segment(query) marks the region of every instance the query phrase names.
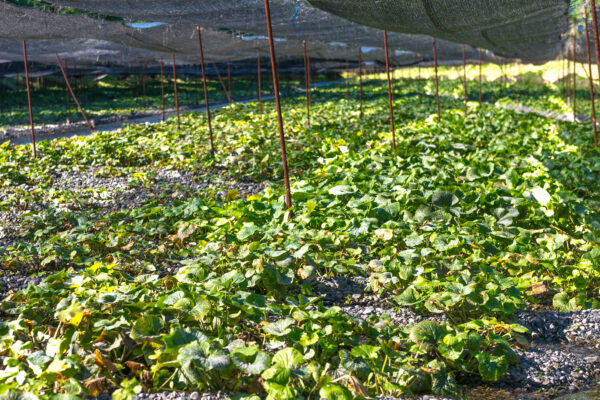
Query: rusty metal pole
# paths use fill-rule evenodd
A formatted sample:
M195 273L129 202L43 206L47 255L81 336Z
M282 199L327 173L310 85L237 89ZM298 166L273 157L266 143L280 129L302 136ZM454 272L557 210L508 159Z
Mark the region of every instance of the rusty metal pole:
M28 108L30 120L31 130L32 147L33 151L33 157L37 159L37 154L35 136L35 128L32 109L29 77L28 66L27 52L26 41L23 39L22 44L24 61L25 75L27 92Z
M592 21L594 36L595 50L596 58L596 62L598 70L600 76L600 42L598 34L598 23L596 7L596 0L590 0L591 9L592 17Z
M576 113L576 109L577 101L576 97L577 91L577 62L576 39L576 30L574 27L573 34L572 54L573 58L573 116L574 122L577 122Z
M304 63L304 73L305 83L306 99L307 121L307 126L309 129L311 125L310 122L310 103L309 98L310 86L308 70L308 60L307 53L306 40L301 41L303 45Z
M92 134L93 132L94 134L94 128L90 121L87 118L84 111L79 102L73 91L69 82L61 61L57 53L55 54L57 61L57 62L65 80L66 85L72 97L90 130Z
M287 156L284 130L284 126L281 107L279 88L279 80L277 70L276 59L270 12L269 0L264 0L265 13L269 42L270 55L274 89L275 99L277 114L279 133L281 151L284 176L285 194L285 202L288 209L292 207L292 201L287 160Z
M391 82L390 75L390 65L388 47L387 30L384 30L384 48L385 54L386 68L388 88L388 101L389 105L390 121L392 133L392 138L393 150L396 151L395 129L393 109L393 99Z
M165 106L164 85L164 65L163 60L161 57L160 64L160 75L161 95L161 122L165 122Z
M598 148L598 137L596 119L595 98L593 80L593 75L591 57L591 53L589 31L588 25L589 25L588 19L589 17L586 9L585 18L586 44L588 67L589 74L588 75L590 91L590 98L592 110L592 118L594 141L594 146Z
M216 63L213 62L213 66L217 74L217 76L226 95L230 104L232 104L232 100L229 92L226 87L223 79L222 78Z
M349 60L346 60L346 66L345 71L346 77L345 81L346 87L346 100L349 100L350 98L349 76Z
M360 111L359 118L362 119L363 117L363 92L362 71L362 49L360 45L358 48L358 52L359 82L359 91Z
M180 129L180 119L179 104L178 95L177 78L176 71L175 58L174 53L171 53L172 63L173 81L174 85L175 103L176 107L177 123L177 128Z
M66 85L65 86L66 106L67 107L66 112L67 116L66 121L67 124L70 124L70 96L69 91ZM68 60L65 59L64 62L65 73L68 78Z
M312 107L312 95L311 76L311 71L310 56L307 52L307 68L308 88L308 98L309 106Z
M468 98L467 78L466 61L466 47L463 43L462 51L463 59L463 69L464 91L464 102L465 116L467 115L468 111L468 104L467 106Z
M147 104L146 91L146 65L143 65L142 72L142 77L141 81L142 85L142 90L143 102L144 108L145 108Z
M565 78L565 98L567 99L567 103L570 107L571 103L571 88L569 87L571 82L571 77L570 79L569 74L571 71L571 59L569 58L569 54L567 50L567 74Z
M211 155L214 156L215 152L213 139L213 135L211 117L208 94L206 79L205 65L201 35L202 28L198 26L195 28L197 29L201 67L203 83L203 88L205 100L206 113L207 117L207 123L209 131L210 143L210 147Z
M480 48L479 51L479 105L481 111L482 103L482 52Z
M228 56L227 61L227 65L228 83L228 89L230 102L231 104L232 92L232 81L231 72L230 59Z
M422 57L420 53L418 53L418 72L417 85L418 83L417 93L420 97L421 94L421 67Z
M259 114L262 114L263 110L262 101L262 97L261 76L261 63L260 54L261 53L257 52L257 67L258 87L258 94L259 110Z
M440 104L439 91L438 65L437 52L436 40L433 36L433 48L434 64L435 74L436 96L436 102L437 108L438 122L442 121L441 120Z

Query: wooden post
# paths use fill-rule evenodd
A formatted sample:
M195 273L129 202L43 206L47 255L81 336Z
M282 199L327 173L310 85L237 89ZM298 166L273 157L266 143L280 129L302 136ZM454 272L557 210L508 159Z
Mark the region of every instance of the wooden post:
M310 102L309 98L310 94L310 85L308 69L308 60L307 53L306 40L301 41L303 45L304 63L304 75L305 83L306 99L307 121L307 126L309 129L311 125L310 122Z
M262 102L262 98L261 77L261 63L260 54L261 53L257 52L257 66L258 86L258 94L259 110L259 114L262 114L263 110Z
M57 53L55 54L57 61L57 62L65 80L66 85L72 97L89 128L92 134L93 132L94 134L94 128L90 121L87 118L83 109L80 104L71 87L68 80L66 73L64 69L61 61Z
M273 76L273 82L278 123L280 143L284 176L285 194L285 202L288 209L292 208L292 201L287 160L287 156L284 130L284 126L281 107L279 88L279 82L277 70L276 59L270 12L269 0L264 0L265 14L268 34L272 74Z
M467 115L468 111L468 91L467 82L466 61L466 47L463 43L462 49L463 61L463 69L464 91L464 104L465 116Z
M588 26L589 24L588 19L589 17L586 9L585 17L586 43L587 54L588 68L588 76L590 91L590 98L592 110L592 122L593 126L594 146L598 148L598 141L597 124L595 104L595 98L593 80L593 75L592 68L590 43L589 30Z
M32 147L33 151L33 157L37 159L37 154L35 136L35 128L32 109L29 77L28 68L27 49L25 40L23 40L22 43L24 61L25 75L27 92L28 108L30 120L31 130Z
M392 138L393 150L395 151L396 149L395 130L393 108L393 99L391 82L390 73L390 63L389 58L388 47L387 30L384 30L384 48L385 54L386 68L388 88L388 101L389 105L390 121L392 133Z
M177 123L177 128L180 129L180 117L179 106L178 95L177 78L176 71L175 58L174 53L171 53L172 62L173 82L174 86L175 102L176 107Z
M438 69L437 48L436 43L436 39L437 38L433 37L433 49L434 63L435 75L436 97L437 112L438 118L438 122L442 121L441 120L440 104L439 93L439 86Z
M206 111L210 140L210 150L212 155L214 156L215 152L213 139L213 135L210 109L208 95L206 79L205 67L203 49L201 35L201 28L198 26L196 27L198 35L199 49L201 65L203 84L203 88L205 100Z
M363 92L362 71L362 50L361 46L358 46L358 52L359 82L359 91L360 111L359 118L362 119L363 117Z
M165 106L164 85L164 65L163 60L161 57L160 64L160 75L161 95L161 122L165 122Z

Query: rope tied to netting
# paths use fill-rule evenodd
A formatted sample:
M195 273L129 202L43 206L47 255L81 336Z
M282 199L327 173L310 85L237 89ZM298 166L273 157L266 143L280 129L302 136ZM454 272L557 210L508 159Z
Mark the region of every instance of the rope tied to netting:
M295 23L296 19L298 16L300 8L300 0L296 0L295 8L295 12L290 21L292 26L294 30L298 30L298 36L299 36L303 33L303 29L301 26L297 26Z

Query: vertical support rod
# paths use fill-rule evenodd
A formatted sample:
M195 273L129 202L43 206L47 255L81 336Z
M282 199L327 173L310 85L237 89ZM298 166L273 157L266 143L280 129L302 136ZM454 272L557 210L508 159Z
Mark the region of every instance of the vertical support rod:
M230 104L232 104L232 99L229 92L226 87L223 79L222 78L216 63L213 62L213 66L217 74L217 76L222 87Z
M577 61L576 38L576 27L574 26L572 38L573 38L572 48L573 66L573 118L574 122L577 122L576 113L576 108L577 100L576 102L577 84Z
M262 101L262 97L261 76L261 61L260 54L261 53L257 52L257 67L258 87L258 94L259 110L259 114L262 114L263 110Z
M37 154L35 136L35 128L32 109L29 77L28 68L27 49L25 40L23 40L22 43L24 61L25 75L27 92L28 108L30 120L31 130L32 147L33 151L33 157L37 159Z
M359 118L362 119L363 117L363 92L362 71L362 49L360 45L358 48L358 62L359 72L358 70L359 76L359 91L360 111Z
M571 88L569 87L571 82L571 78L569 77L569 73L571 73L571 59L569 58L569 54L567 50L567 74L565 77L565 97L567 100L567 104L571 106Z
M346 60L346 65L345 69L346 77L345 81L346 87L346 100L349 100L350 98L349 78L349 60Z
M280 143L284 176L285 194L285 202L288 209L292 207L292 202L287 161L287 156L282 113L279 89L279 80L278 76L275 51L271 20L271 15L270 11L269 0L264 0L265 14L269 41L269 45L273 82L278 123Z
M68 124L70 124L70 96L68 88L67 88L65 84L66 107L67 107L66 111L67 115L66 122ZM64 64L65 72L68 78L68 60L65 59Z
M594 141L594 146L598 148L598 138L596 118L595 99L593 80L593 73L592 69L590 41L588 23L589 16L586 9L585 17L586 43L587 54L588 68L589 73L588 75L590 90L590 98L592 110L592 118Z
M147 104L146 91L146 65L143 65L142 72L142 77L141 81L142 85L142 90L143 102L144 108L145 108Z
M467 115L468 111L468 104L467 106L468 98L467 78L466 63L466 47L463 43L462 49L463 61L463 70L464 92L464 102L465 116Z
M231 104L232 92L232 79L231 72L230 59L228 56L227 61L227 66L228 82L228 86L229 98Z
M171 53L172 63L173 80L174 86L175 102L176 106L177 124L177 128L180 129L180 119L179 104L178 95L177 78L176 71L175 58L174 53Z
M201 35L201 29L198 25L196 28L197 30L199 46L199 50L203 83L203 87L205 102L208 130L209 128L210 146L211 155L214 156L215 152L213 139L213 135L211 117L208 94L206 79L205 65Z
M161 122L165 122L165 106L164 85L164 63L162 58L161 57L160 64L160 75L161 95Z
M481 110L482 104L482 52L480 48L479 51L479 106Z
M437 49L435 36L434 38L433 36L433 48L434 64L435 74L436 96L436 102L437 110L438 122L442 121L441 120L440 104L439 93L439 87L438 66Z
M417 93L419 95L421 95L421 67L422 57L420 53L418 53L418 73L417 82L418 86Z
M307 127L310 128L310 102L309 98L310 94L310 85L308 69L308 58L307 53L306 40L301 41L303 45L304 63L305 86L306 95L306 99L307 121Z
M312 106L312 95L311 76L311 71L310 56L307 52L307 68L308 88L308 98L309 106L313 107Z
M390 73L390 65L388 47L388 43L387 30L384 30L384 46L386 66L387 79L388 87L388 101L389 105L390 121L392 133L392 139L393 149L395 152L396 148L395 129L393 109L393 99L391 82Z
M596 62L598 69L600 75L600 40L598 30L598 21L596 7L596 0L590 0L591 9L592 17L592 22L594 35Z
M69 82L61 61L57 53L55 55L60 69L65 80L66 85L72 97L90 130L92 134L93 132L94 134L94 130L93 126L87 118L84 111L79 102L73 91Z

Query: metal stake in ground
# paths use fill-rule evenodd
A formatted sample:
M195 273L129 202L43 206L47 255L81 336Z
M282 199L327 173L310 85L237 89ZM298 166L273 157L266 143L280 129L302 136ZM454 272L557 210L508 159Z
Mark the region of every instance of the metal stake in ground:
M228 90L230 102L231 104L232 90L232 79L231 74L230 59L228 56L227 61L227 65L228 83Z
M349 78L349 60L346 60L346 66L345 71L346 77L345 81L346 87L346 100L349 100L350 98Z
M598 35L598 23L596 7L596 0L590 0L591 9L592 17L595 46L596 61L598 69L600 76L600 39Z
M569 56L567 51L567 60L565 87L565 97L568 105L570 106L571 104L571 100L570 83L570 79L569 74L571 69Z
M479 51L479 105L481 111L482 103L482 52L480 48Z
M577 122L576 113L576 107L577 101L576 103L577 83L577 62L576 39L576 30L574 26L573 33L572 53L573 61L573 116L574 122Z
M216 64L216 63L213 62L213 66L217 74L217 76L226 95L230 104L232 104L232 99L228 90L227 89Z
M146 96L146 84L145 80L146 76L146 65L143 65L142 70L142 74L141 81L142 87L143 105L145 109L147 101Z
M312 96L311 77L311 69L310 56L307 52L306 61L307 59L307 71L308 91L308 102L310 108L312 105Z
M420 53L418 55L418 77L417 82L418 86L417 93L419 95L421 95L421 67L422 57Z
M308 69L308 61L306 44L306 40L303 40L302 45L303 43L304 63L305 86L306 96L307 121L307 127L310 128L310 103L309 99L310 85Z
M262 114L263 110L262 103L262 98L261 77L261 63L260 54L261 53L257 52L257 67L258 87L258 94L259 110L259 114Z
M179 106L178 95L177 78L176 71L175 58L174 53L171 53L172 63L173 80L174 86L175 102L176 106L177 126L178 129L180 129L180 117Z
M208 129L209 129L211 153L214 157L215 150L214 147L212 126L211 121L211 116L207 89L205 67L203 49L201 37L201 28L197 25L197 30L199 46L199 50L201 65L202 76L203 82L203 89L204 93L206 110Z
M463 43L462 49L463 61L463 70L464 90L464 100L465 116L467 115L468 111L467 105L468 99L467 77L466 66L466 47Z
M438 67L437 51L436 40L434 36L433 39L433 49L434 63L435 75L436 97L437 112L438 118L438 122L442 121L441 120L440 104L439 93L439 88Z
M598 147L598 137L596 121L596 117L595 100L593 80L592 67L591 56L590 41L588 25L589 25L588 20L589 17L586 9L585 17L586 43L587 54L588 68L589 73L588 73L590 92L590 98L592 109L592 121L593 127L594 143L595 147Z
M165 122L165 107L164 86L164 65L163 60L161 57L160 64L160 75L161 95L161 122Z
M393 149L396 150L395 130L393 108L393 99L391 82L390 75L390 65L388 47L387 30L384 30L384 48L385 54L386 68L388 88L388 101L389 105L390 121L392 133L392 139Z
M66 112L67 116L66 119L66 123L70 125L70 96L68 88L67 88L65 84L66 108L67 106ZM65 59L64 62L65 73L68 78L68 60Z
M58 55L57 53L55 54L57 61L58 65L62 73L65 80L66 85L72 97L90 130L92 134L93 132L94 134L94 128L90 121L88 120L82 107L81 106L70 85L65 71L62 64L61 60Z
M362 49L359 45L358 49L358 53L359 81L359 91L360 111L359 118L362 119L363 117L363 92L362 71Z
M273 76L273 82L278 123L280 143L284 176L285 194L285 201L288 209L292 207L292 202L287 161L287 156L284 129L281 107L279 89L279 82L276 61L270 11L269 0L264 0L265 14L268 34L272 74Z
M34 158L37 158L37 154L35 138L35 129L31 101L30 86L28 68L27 49L25 40L23 40L22 43L24 61L25 75L27 92L28 106L29 115L30 119L31 131L32 144L33 154Z

